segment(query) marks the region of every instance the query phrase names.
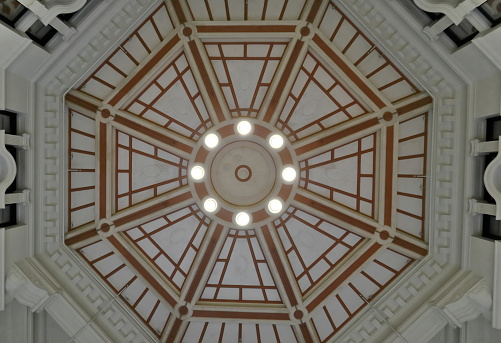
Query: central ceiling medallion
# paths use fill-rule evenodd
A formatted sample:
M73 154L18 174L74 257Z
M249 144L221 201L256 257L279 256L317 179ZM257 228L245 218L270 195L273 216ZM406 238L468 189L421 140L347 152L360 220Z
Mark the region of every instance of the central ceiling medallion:
M297 175L298 166L295 154L289 143L277 129L267 123L252 119L247 120L233 119L219 124L211 129L194 149L190 163L190 183L194 197L199 205L210 218L224 225L236 226L236 228L246 229L266 224L280 216L292 199L298 184Z

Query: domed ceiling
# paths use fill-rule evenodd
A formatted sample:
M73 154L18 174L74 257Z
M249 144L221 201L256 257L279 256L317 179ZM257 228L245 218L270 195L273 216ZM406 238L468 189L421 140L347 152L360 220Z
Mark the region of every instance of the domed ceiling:
M68 108L68 230L65 241L149 331L162 342L331 342L357 314L428 253L425 217L428 112L432 99L332 3L295 1L191 1L163 3L91 71L86 79L66 96ZM249 224L239 225L234 221L239 211L249 214ZM269 139L276 134L284 140L280 148L271 147ZM296 177L286 181L281 174L289 166L296 172ZM240 134L237 127L245 119L250 133ZM213 134L217 139L217 146L207 146L206 138ZM205 172L199 180L192 175L195 165ZM215 200L216 210L203 206L208 198ZM268 206L275 198L280 206Z

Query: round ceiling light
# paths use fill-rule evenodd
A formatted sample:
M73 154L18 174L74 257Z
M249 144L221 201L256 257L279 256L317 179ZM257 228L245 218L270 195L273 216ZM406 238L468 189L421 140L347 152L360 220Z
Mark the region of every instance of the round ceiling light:
M240 121L237 125L237 132L242 135L246 135L250 133L252 130L252 125L249 121L243 120L244 121Z
M205 175L205 171L203 167L199 165L194 165L196 166L193 166L190 173L193 179L197 180L201 180L204 176Z
M275 214L280 212L282 209L283 205L281 201L277 199L272 199L268 204L268 209L271 213Z
M275 149L280 149L283 145L284 144L284 140L281 135L275 134L270 137L269 142L270 146Z
M212 133L210 134L209 134L205 137L204 142L207 147L207 148L211 149L217 146L219 142L219 139L217 135Z
M217 201L216 200L212 198L209 198L204 201L204 208L207 212L211 213L215 211L217 209L218 205Z
M287 182L291 182L295 180L296 176L296 172L294 168L290 167L287 167L283 169L282 174L282 178Z
M239 212L235 217L235 221L237 225L241 226L245 226L249 224L250 222L250 217L248 213L244 212Z

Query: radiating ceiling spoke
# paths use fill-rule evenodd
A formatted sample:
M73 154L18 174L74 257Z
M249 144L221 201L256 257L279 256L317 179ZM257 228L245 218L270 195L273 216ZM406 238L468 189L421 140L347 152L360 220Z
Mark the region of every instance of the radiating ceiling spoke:
M152 219L161 214L171 212L187 206L194 203L191 192L187 186L183 186L166 193L125 209L111 216L109 220L114 223L118 231L123 231L129 229L142 222Z
M161 127L146 120L121 110L117 110L112 125L143 140L158 146L188 160L195 145L195 142L169 129Z
M302 64L308 48L308 44L298 38L291 41L289 46L282 59L282 62L274 76L258 117L262 120L269 123L274 124L277 122L290 90L293 85L293 81L298 73Z
M224 242L224 237L227 233L229 229L224 227L216 222L212 222L208 233L203 241L199 252L188 275L180 297L185 303L195 304L199 299L212 270L216 259Z
M301 188L299 188L292 205L306 212L314 213L317 216L335 224L338 224L355 233L363 237L372 238L379 225L375 220L317 195Z
M369 114L320 132L310 137L298 141L293 144L298 160L303 160L330 150L355 140L363 137L380 129L382 125L377 118L375 114Z

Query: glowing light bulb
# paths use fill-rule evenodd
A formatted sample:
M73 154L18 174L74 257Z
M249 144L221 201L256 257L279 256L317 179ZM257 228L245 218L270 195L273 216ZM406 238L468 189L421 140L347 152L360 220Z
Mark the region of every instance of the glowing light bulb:
M207 147L207 148L211 149L217 146L219 142L219 139L217 135L212 133L210 134L209 134L205 137L204 142Z
M268 210L272 213L279 213L282 209L283 205L281 201L277 199L272 199L268 204Z
M252 124L248 121L242 120L244 121L240 121L237 125L237 129L238 133L242 135L246 135L250 133L252 129Z
M275 149L280 149L283 145L284 144L284 140L281 135L275 134L270 137L269 142L270 146Z
M249 224L250 222L250 217L248 213L244 212L239 212L235 217L235 221L237 225L241 226L245 226Z
M294 168L290 167L286 167L282 172L282 178L287 182L291 182L295 180L296 176L296 172Z
M217 201L216 200L212 198L209 198L204 201L204 209L208 212L210 213L215 211L217 209L218 205Z
M191 175L193 179L197 180L201 180L204 176L205 175L205 171L203 167L199 165L195 165L191 170Z

